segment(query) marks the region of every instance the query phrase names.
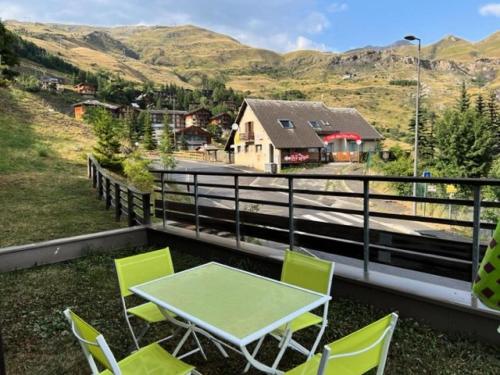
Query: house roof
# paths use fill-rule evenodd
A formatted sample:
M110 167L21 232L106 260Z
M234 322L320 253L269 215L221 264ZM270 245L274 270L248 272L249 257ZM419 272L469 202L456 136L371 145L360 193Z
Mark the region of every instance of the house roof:
M357 110L350 108L329 108L323 102L300 101L245 99L238 114L236 121L239 125L246 106L250 107L264 128L276 148L303 148L324 147L321 135L339 132L354 132L360 134L361 138L367 140L377 140L383 138L361 115ZM294 123L294 129L284 129L279 122L280 118L290 120ZM315 130L308 121L317 121L320 126Z
M353 108L328 108L332 113L333 127L335 132L353 132L359 134L363 140L380 140L384 137L370 124L369 124L357 110Z
M211 136L210 132L198 126L194 125L195 126L190 126L180 129L176 130L176 133L181 134L193 134L202 135Z
M227 116L231 117L231 115L230 114L226 112L222 112L222 113L217 114L211 117L210 120L212 120L217 119L221 117Z
M326 118L329 112L328 108L323 104L319 102L289 101L279 100L245 99L238 114L236 122L240 124L241 118L247 106L249 106L259 120L275 147L279 149L284 148L309 148L324 147L323 143L311 126L307 122L313 120L320 116ZM278 120L283 119L291 120L295 127L291 129L286 129L281 126Z
M180 115L184 115L188 112L181 110L171 110L167 109L161 110L154 109L152 110L143 110L149 112L152 114L173 114Z
M203 107L199 107L197 108L196 108L192 110L187 112L186 115L187 116L192 115L198 112L203 111L209 112L211 114L210 110L206 109L208 108Z
M121 106L118 105L101 102L97 100L91 99L93 100L87 100L73 104L73 107L78 106L86 105L87 106L96 106L103 107L108 109L115 110L119 109Z

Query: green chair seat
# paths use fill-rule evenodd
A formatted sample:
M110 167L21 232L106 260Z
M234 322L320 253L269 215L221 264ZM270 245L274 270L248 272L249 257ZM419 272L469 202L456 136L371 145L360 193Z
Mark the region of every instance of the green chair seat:
M160 322L166 320L165 316L163 314L160 310L153 302L148 302L143 304L127 309L127 312L135 316L140 318L149 323L155 323ZM175 314L169 312L167 313L173 317L175 317Z
M329 364L327 369L324 375L357 375L365 373L361 369L357 369L355 365L353 365L352 361L344 363L340 360L336 360L336 361ZM310 359L306 362L285 373L287 375L317 375L321 358L321 354L317 354Z
M319 316L309 312L308 312L301 315L295 319L290 323L290 328L292 333L303 329L309 327L320 324L322 323L323 319ZM284 334L287 326L283 325L276 330L281 334Z
M360 375L378 367L377 374L383 374L384 369L390 343L395 326L398 318L397 314L393 313L381 319L325 346L323 352L315 355L302 364L285 373L287 375Z
M174 357L159 346L158 344L154 343L138 350L124 359L118 362L118 365L123 375L185 375L191 373L194 367L189 365ZM110 370L101 371L101 375L114 375Z

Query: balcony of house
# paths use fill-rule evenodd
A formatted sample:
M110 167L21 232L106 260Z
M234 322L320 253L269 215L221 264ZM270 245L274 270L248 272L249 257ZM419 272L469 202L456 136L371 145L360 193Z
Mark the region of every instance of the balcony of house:
M8 373L80 373L88 365L61 312L68 307L92 323L106 338L116 358L123 358L133 352L134 344L124 317L114 260L169 247L175 276L212 261L273 280L280 280L286 249L317 259L335 263L330 301L326 316L327 324L316 353L320 353L322 347L392 312L400 315L390 347L385 369L386 374L451 372L456 373L494 373L498 360L500 314L482 304L469 290L494 225L482 216L485 211L500 209L500 203L486 199L483 194L487 187L500 187L500 180L400 178L365 176L282 175L171 171L155 171L156 187L153 193L137 192L114 179L89 158L89 177L104 207L115 210L117 219L127 219L128 228L0 250L2 339ZM248 361L239 352L226 348L227 359L211 337L199 334L199 340L205 352L197 351L197 340L189 339L181 353L197 352L181 359L203 374L236 374L244 371ZM403 184L432 183L440 189L451 184L471 193L459 198L397 196L375 193L369 187L387 180ZM256 358L263 363L272 363L281 350L278 341L267 335ZM285 351L275 372L289 371L307 359L297 348ZM153 325L140 341L141 347L171 334L173 327L168 321ZM416 200L420 206L417 215L382 210L397 200L406 204ZM307 349L315 344L318 330L311 328L292 334ZM430 205L453 205L455 214L450 217L429 216ZM173 354L184 333L178 332L160 345ZM449 226L461 229L462 236L442 235ZM340 190L339 186L348 181L355 191ZM267 373L252 366L248 374ZM214 311L213 301L206 301L206 310ZM256 304L257 311L268 311L268 306ZM234 316L230 321L247 322L242 316ZM457 206L466 208L458 216ZM134 323L139 332L144 326ZM255 341L248 346L253 351Z
M243 132L245 133L240 133L239 136L241 141L251 142L255 140L255 137L254 132Z

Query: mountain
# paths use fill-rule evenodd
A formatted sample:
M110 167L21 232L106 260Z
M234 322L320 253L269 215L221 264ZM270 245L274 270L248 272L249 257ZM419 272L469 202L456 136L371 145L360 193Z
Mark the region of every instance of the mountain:
M331 53L315 51L298 51L282 54L245 45L229 36L191 25L177 26L143 26L101 27L17 22L8 20L7 27L19 35L82 69L93 71L101 69L120 74L124 78L138 82L150 80L158 84L173 83L187 87L198 87L203 76L217 77L236 90L247 91L253 96L268 97L284 91L299 90L310 100L324 100L328 105L355 107L389 137L396 138L405 134L414 103L414 87L400 86L396 82L415 79L416 46L401 40L387 46L370 46L341 53ZM455 36L448 36L437 42L422 48L422 83L424 102L433 109L440 110L455 101L462 80L469 85L473 94L479 91L500 90L500 31L475 44ZM22 66L37 69L31 61L24 61Z

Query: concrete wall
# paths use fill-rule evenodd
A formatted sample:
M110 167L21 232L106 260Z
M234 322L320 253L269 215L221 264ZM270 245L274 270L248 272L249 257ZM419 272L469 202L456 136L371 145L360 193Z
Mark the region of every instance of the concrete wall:
M147 227L143 226L132 227L72 237L25 245L8 247L0 249L0 272L5 272L42 265L55 263L73 259L80 257L91 251L106 251L146 246L148 244Z

